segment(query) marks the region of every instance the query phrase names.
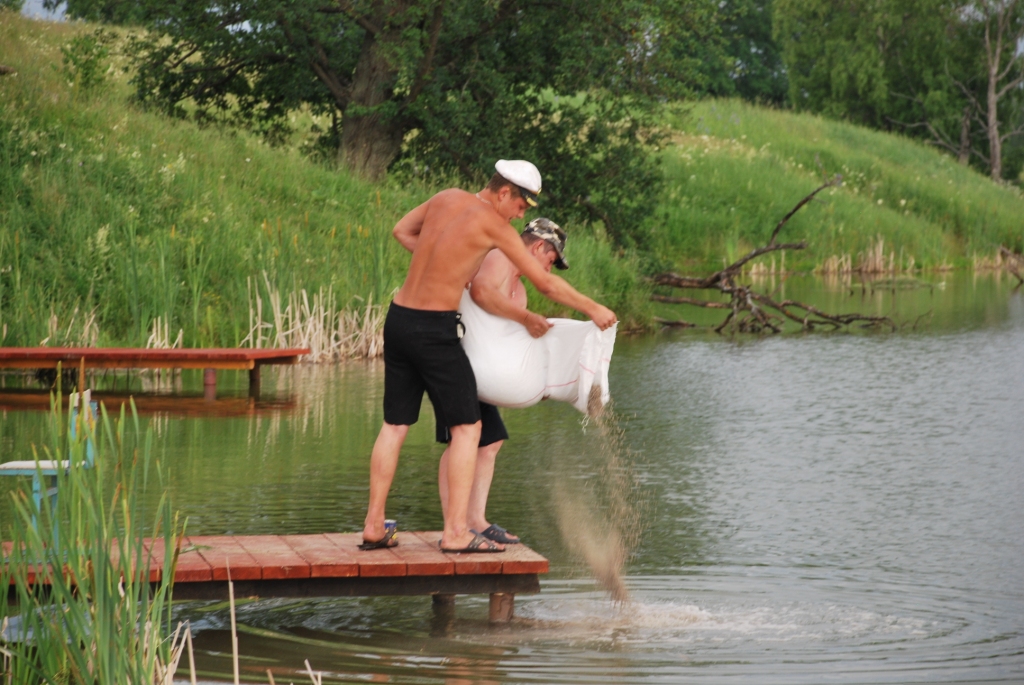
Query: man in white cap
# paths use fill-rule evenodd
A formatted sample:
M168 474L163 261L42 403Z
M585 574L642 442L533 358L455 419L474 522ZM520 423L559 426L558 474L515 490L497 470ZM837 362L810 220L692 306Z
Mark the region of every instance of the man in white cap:
M397 545L395 526L385 526L385 503L396 470L399 454L410 425L417 421L424 390L430 398L438 418L452 434L448 458L448 502L440 548L449 552L500 552L503 546L470 531L466 519L481 431L480 410L473 371L459 341L462 331L457 310L463 291L491 249L499 249L544 296L589 316L602 330L616 323L616 315L547 271L529 253L509 220L523 217L528 206L535 206L541 189L541 175L532 163L521 160L501 160L495 165L496 173L485 188L474 195L458 188L441 191L403 217L394 227L393 236L413 254L407 277L390 306L384 326L385 387L384 422L371 454L369 504L363 532L364 550Z

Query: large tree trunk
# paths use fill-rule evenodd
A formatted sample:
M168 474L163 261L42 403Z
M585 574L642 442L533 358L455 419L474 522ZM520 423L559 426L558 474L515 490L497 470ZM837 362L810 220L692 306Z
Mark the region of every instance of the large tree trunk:
M350 101L343 114L340 154L342 162L352 171L370 180L380 179L400 151L404 131L395 112L385 105L392 99L392 88L396 74L394 68L382 53L381 36L366 35L362 52L353 75Z

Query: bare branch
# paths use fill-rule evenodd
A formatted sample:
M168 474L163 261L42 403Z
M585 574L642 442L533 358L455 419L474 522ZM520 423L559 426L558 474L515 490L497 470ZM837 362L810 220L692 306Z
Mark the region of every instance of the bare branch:
M314 41L314 47L316 58L310 61L310 65L317 77L330 91L338 109L343 110L347 107L350 97L350 90L347 84L342 83L335 72L330 67L328 56L319 41Z
M799 324L805 331L823 328L834 330L857 324L869 327L887 326L893 330L897 328L889 317L857 314L831 314L805 303L794 300L776 301L769 295L755 291L751 286L734 283L733 277L752 259L777 250L806 248L806 243L780 244L774 242L778 234L789 218L823 189L841 182L838 176L801 200L776 226L767 245L755 249L729 266L704 278L665 273L653 277L654 284L684 289L716 290L730 297L730 302L725 302L686 297L651 294L651 300L659 303L688 305L711 309L729 310L725 319L712 330L720 333L728 329L734 332L750 333L779 332L787 319ZM667 325L671 322L658 321Z
M731 305L727 303L714 301L703 300L694 298L680 297L671 297L654 294L650 297L652 301L671 304L687 304L706 308L721 309L732 309Z
M837 174L829 181L823 184L813 191L799 202L776 226L772 233L768 242L768 246L774 245L776 237L783 227L793 215L809 202L821 191L829 187L840 185L842 181L842 176Z

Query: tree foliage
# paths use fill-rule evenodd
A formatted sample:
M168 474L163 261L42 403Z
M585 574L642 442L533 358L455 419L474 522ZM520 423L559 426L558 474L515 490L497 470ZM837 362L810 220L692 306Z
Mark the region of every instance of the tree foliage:
M701 89L712 95L728 97L737 96L749 101L779 105L785 104L788 94L788 83L781 53L772 33L773 0L724 0L720 6L721 46L712 45L700 67L705 79Z
M249 126L275 139L288 129L288 114L304 107L333 121L323 137L346 167L371 179L397 167L409 173L454 173L474 183L489 175L497 158L531 158L543 172L546 207L570 216L599 220L621 244L630 244L652 205L661 175L649 153L660 144L654 111L659 103L687 95L700 78L700 58L716 48L716 4L710 0L663 3L653 0L209 0L69 0L71 15L141 22L150 29L135 42L137 98L174 115Z
M1024 64L1018 45L1024 34L1024 3L1019 0L843 0L776 0L774 29L788 72L791 102L795 108L813 111L883 129L901 130L922 137L956 155L964 164L971 160L1001 176L1001 152L989 116L990 63L994 57L1004 71L996 91L1010 84L1001 101L991 106L993 115L1003 126L997 137L1005 140L1019 119L1022 102L1020 88L1011 83ZM995 45L993 15L1002 9L1010 15L1004 30L1001 44Z

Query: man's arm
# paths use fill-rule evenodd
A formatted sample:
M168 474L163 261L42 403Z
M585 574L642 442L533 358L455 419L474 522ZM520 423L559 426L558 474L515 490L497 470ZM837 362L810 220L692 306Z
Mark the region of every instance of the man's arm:
M526 278L530 280L542 295L554 301L572 308L590 317L600 329L605 330L618 322L615 314L609 309L578 292L564 280L545 271L536 260L532 258L514 229L509 225L496 225L493 237L497 247L507 256Z
M412 210L403 217L396 225L393 230L393 235L404 248L413 253L418 241L422 229L428 205L430 201L428 200Z
M551 327L546 318L517 305L509 295L512 285L509 281L512 276L511 262L498 250L492 250L485 258L480 268L472 281L470 294L475 303L490 314L512 320L524 325L531 336L538 338L545 334Z

